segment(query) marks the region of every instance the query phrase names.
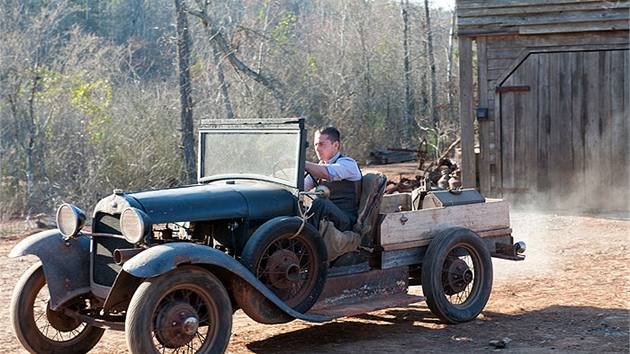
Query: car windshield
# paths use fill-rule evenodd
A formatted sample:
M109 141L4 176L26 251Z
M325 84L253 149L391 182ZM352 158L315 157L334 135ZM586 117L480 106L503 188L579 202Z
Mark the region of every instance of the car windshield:
M237 178L262 179L280 183L295 188L301 188L303 184L303 176L300 172L300 163L303 159L303 140L304 133L302 120L276 122L239 120L217 122L211 121L200 129L200 141L199 181L204 182L218 179Z

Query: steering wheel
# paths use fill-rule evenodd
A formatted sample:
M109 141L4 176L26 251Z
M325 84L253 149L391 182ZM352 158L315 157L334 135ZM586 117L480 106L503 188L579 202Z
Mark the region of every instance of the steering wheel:
M309 175L314 182L315 184L315 187L319 186L319 182L318 180L312 173L305 169L304 172L305 170L304 178L308 177ZM308 199L309 197L312 202L315 198L315 196L311 195L307 195Z
M318 179L309 171L305 169L305 175L304 177L310 176L311 178L314 181L316 188L319 184L319 179Z

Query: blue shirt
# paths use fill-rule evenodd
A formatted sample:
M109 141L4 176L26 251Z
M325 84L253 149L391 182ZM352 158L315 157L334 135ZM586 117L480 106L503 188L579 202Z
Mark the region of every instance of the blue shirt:
M329 177L328 181L342 181L340 180L358 181L362 179L362 175L356 161L348 156L342 156L339 152L327 163L319 163L325 166L328 172ZM308 191L314 188L316 184L309 174L305 179L304 186L304 190Z

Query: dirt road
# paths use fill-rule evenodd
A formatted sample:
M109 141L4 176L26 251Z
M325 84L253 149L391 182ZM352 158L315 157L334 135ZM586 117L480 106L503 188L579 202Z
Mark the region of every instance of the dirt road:
M262 325L251 320L240 311L235 314L232 337L227 353L466 353L487 352L530 353L630 353L630 222L628 215L588 216L564 215L526 210L511 210L511 222L515 240L525 241L528 247L526 260L521 262L494 260L494 287L485 311L475 320L461 325L446 325L439 323L423 302L404 308L394 308L320 324L297 321L281 325ZM11 293L18 278L36 259L32 256L10 260L6 255L22 237L3 234L0 238L0 254L3 258L0 288L0 321L5 324L0 330L0 353L23 353L10 325L9 308ZM123 333L109 331L90 353L97 354L127 353ZM411 293L421 294L421 287L412 287Z

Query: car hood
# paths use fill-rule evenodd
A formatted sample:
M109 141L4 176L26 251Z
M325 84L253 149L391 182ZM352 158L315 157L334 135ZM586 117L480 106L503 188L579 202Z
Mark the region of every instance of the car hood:
M288 190L280 186L269 183L257 181L221 181L215 183L129 193L122 195L130 205L138 207L151 217L152 223L212 220L243 218L270 218L282 215L296 215L297 209L297 197Z

